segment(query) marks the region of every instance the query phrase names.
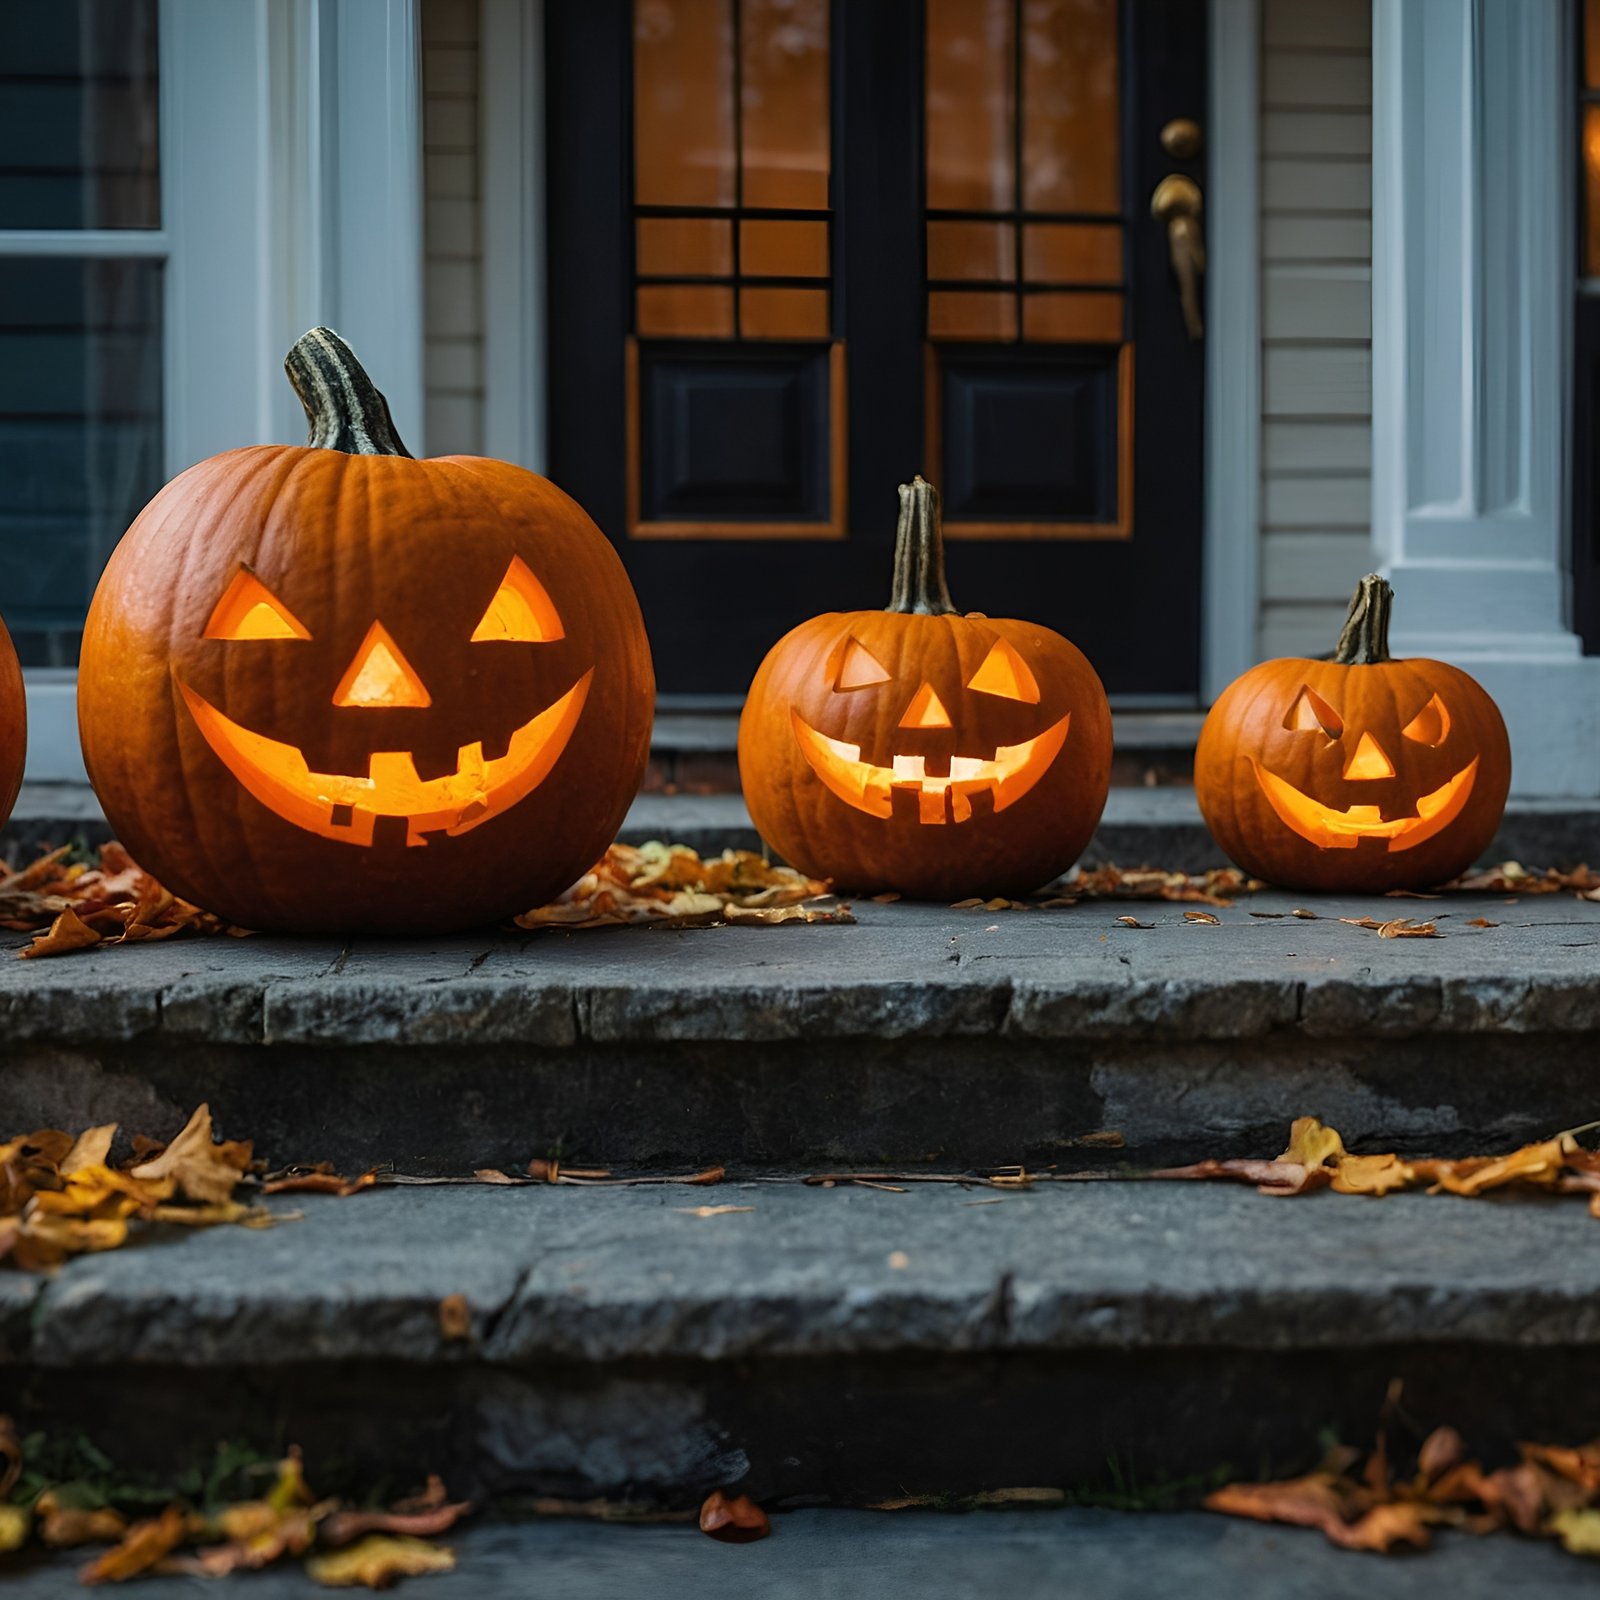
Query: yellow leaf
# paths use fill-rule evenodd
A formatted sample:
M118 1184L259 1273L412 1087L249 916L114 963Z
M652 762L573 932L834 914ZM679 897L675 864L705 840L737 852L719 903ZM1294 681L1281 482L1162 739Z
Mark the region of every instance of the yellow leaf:
M1344 1155L1338 1163L1330 1186L1339 1193L1380 1195L1409 1186L1414 1177L1413 1169L1392 1153L1372 1156Z
M1345 1148L1340 1134L1313 1117L1301 1117L1292 1122L1289 1146L1278 1159L1312 1168L1328 1165L1335 1165L1345 1157Z
M1561 1175L1564 1155L1578 1147L1570 1135L1561 1135L1556 1138L1525 1146L1507 1156L1486 1161L1475 1159L1460 1163L1440 1162L1432 1174L1438 1187L1451 1193L1474 1197L1490 1190L1518 1183L1544 1187L1553 1187Z
M27 1542L31 1530L32 1516L28 1508L21 1505L0 1505L0 1553L18 1550Z
M384 1587L401 1577L451 1570L456 1563L451 1549L408 1536L370 1535L348 1548L317 1555L306 1562L306 1571L317 1584L332 1587Z
M182 1195L201 1204L221 1204L230 1200L242 1174L249 1168L252 1152L250 1143L214 1142L209 1106L202 1104L174 1140L158 1155L131 1170L131 1177L141 1180L173 1179Z
M1577 1555L1600 1556L1600 1508L1573 1508L1556 1512L1548 1521L1547 1529L1558 1537L1566 1550Z

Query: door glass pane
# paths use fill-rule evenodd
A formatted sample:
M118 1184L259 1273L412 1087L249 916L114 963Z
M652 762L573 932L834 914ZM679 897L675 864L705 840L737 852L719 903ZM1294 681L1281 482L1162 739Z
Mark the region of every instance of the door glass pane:
M821 289L771 288L748 287L741 290L740 324L743 337L755 339L772 338L816 339L826 337L828 330L828 293Z
M829 122L829 25L827 0L740 0L740 26L743 205L755 208L825 208L828 204L830 153Z
M1024 276L1030 283L1081 283L1120 282L1123 275L1122 228L1115 224L1030 224L1023 227Z
M1584 39L1585 87L1592 90L1600 88L1600 0L1585 0L1583 25Z
M162 263L151 260L0 258L0 485L0 569L6 573L5 617L25 666L75 666L82 619L103 563L121 534L162 483Z
M927 277L932 280L973 279L984 281L1013 281L1016 275L1015 230L1010 223L969 221L930 221L927 225Z
M927 206L932 209L1007 211L1014 205L1015 95L1013 0L928 0L926 11L926 140Z
M5 0L0 6L0 229L159 228L157 0Z
M1022 103L1023 203L1026 210L1115 212L1119 209L1117 0L1023 0Z
M728 219L700 217L647 217L636 222L636 265L640 276L727 276L732 271L732 229Z
M731 0L637 0L634 9L634 199L640 205L727 206L734 204L736 171L733 94L733 24Z
M1123 335L1123 297L1119 292L1051 293L1028 294L1023 300L1023 337L1029 340L1069 342L1119 342Z
M741 270L745 275L772 277L827 277L829 270L827 223L821 221L758 219L742 221L740 228L740 250Z

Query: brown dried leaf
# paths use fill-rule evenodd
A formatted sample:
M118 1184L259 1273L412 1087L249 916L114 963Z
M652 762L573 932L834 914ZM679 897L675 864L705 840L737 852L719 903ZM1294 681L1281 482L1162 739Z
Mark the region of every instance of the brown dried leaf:
M19 957L23 959L63 955L98 944L102 941L102 934L85 923L71 908L60 911L47 931L36 935L28 947L19 952Z
M221 1203L229 1201L237 1184L250 1165L252 1154L251 1142L214 1142L211 1116L207 1104L200 1105L181 1132L162 1153L132 1168L131 1176L137 1179L156 1180L171 1178L183 1196L198 1203Z
M345 1197L375 1186L378 1178L378 1169L373 1168L352 1179L335 1173L328 1164L320 1164L319 1168L270 1179L263 1183L261 1191L264 1195L287 1193L318 1193Z
M373 1533L401 1535L417 1538L434 1537L448 1530L472 1509L470 1501L452 1504L438 1504L425 1509L403 1511L397 1507L387 1511L343 1511L332 1514L319 1527L319 1539L325 1545L337 1548Z
M1131 915L1120 915L1115 920L1120 923L1131 928L1140 929L1152 929L1155 925L1140 922L1137 918Z
M738 1543L752 1542L768 1536L771 1531L768 1515L747 1496L729 1497L721 1491L715 1491L703 1501L698 1524L702 1532L723 1542Z
M1221 925L1221 919L1213 914L1204 911L1188 910L1183 913L1184 919L1189 922L1207 925Z
M1207 1496L1204 1503L1208 1509L1257 1520L1317 1528L1342 1548L1387 1551L1400 1542L1424 1549L1429 1543L1428 1523L1441 1519L1440 1509L1425 1503L1388 1503L1366 1506L1353 1485L1339 1483L1326 1471L1276 1483L1245 1483L1230 1485Z
M441 1337L447 1342L469 1340L472 1335L472 1322L469 1302L463 1293L455 1292L444 1297L438 1304L438 1320Z
M755 1208L751 1206L729 1205L706 1205L690 1208L673 1208L680 1213L699 1218L707 1218L729 1214L754 1212Z
M38 1534L42 1542L53 1548L66 1548L92 1544L116 1544L124 1538L128 1526L125 1517L109 1507L93 1509L62 1507L54 1503L54 1497L48 1492L40 1496L34 1507Z
M1480 916L1466 921L1466 926L1484 929L1496 928L1502 924Z
M118 1544L84 1568L80 1574L81 1582L90 1586L105 1582L120 1582L151 1569L181 1543L187 1534L188 1517L180 1506L170 1506L160 1516L133 1525Z

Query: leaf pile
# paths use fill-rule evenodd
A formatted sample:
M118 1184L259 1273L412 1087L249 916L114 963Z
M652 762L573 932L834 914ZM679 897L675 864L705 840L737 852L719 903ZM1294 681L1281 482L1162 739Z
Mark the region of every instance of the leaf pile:
M1417 1189L1472 1198L1508 1187L1588 1195L1590 1213L1600 1219L1600 1153L1582 1148L1576 1136L1587 1128L1570 1130L1499 1156L1479 1156L1448 1160L1429 1158L1404 1159L1393 1153L1362 1155L1348 1153L1340 1133L1312 1117L1300 1117L1292 1124L1288 1148L1274 1160L1251 1159L1211 1160L1152 1173L1156 1179L1217 1179L1253 1184L1265 1195L1297 1196L1328 1187L1341 1194L1380 1196L1399 1190Z
M1428 1548L1433 1527L1444 1526L1479 1535L1510 1529L1524 1535L1557 1538L1573 1554L1600 1555L1600 1441L1573 1448L1522 1443L1517 1464L1489 1471L1468 1456L1465 1443L1454 1428L1440 1426L1425 1438L1410 1474L1394 1472L1382 1432L1369 1455L1344 1445L1331 1449L1316 1470L1301 1477L1273 1482L1231 1484L1205 1497L1207 1508L1230 1515L1319 1529L1332 1542L1345 1549L1386 1552L1401 1546Z
M1444 887L1453 891L1534 895L1571 892L1583 899L1600 902L1600 876L1585 863L1570 871L1527 869L1515 860L1465 874Z
M98 865L69 861L70 846L54 850L18 872L0 864L0 926L26 932L50 924L20 955L26 957L57 955L101 944L120 944L160 940L181 934L238 934L242 932L167 891L135 863L122 846L112 841L100 851Z
M639 847L613 843L599 863L555 902L514 918L519 929L569 928L648 924L674 926L854 921L848 907L828 896L829 884L770 862L754 852L729 850L709 861L687 846L651 841Z
M140 1229L156 1224L269 1226L276 1219L264 1208L235 1198L237 1188L251 1178L253 1150L250 1142L215 1141L209 1108L202 1104L169 1145L135 1136L131 1158L117 1166L109 1164L116 1124L90 1128L77 1137L55 1130L43 1130L0 1143L0 1262L33 1271L50 1271L73 1255L120 1248Z
M450 1549L430 1542L472 1509L468 1502L451 1502L440 1479L430 1476L425 1492L380 1510L347 1507L337 1498L318 1499L307 1485L299 1452L293 1451L274 1468L272 1484L263 1496L216 1503L209 1494L159 1496L157 1515L138 1517L136 1506L151 1499L150 1491L115 1493L85 1481L54 1482L49 1474L30 1470L10 1420L0 1416L0 1551L15 1551L33 1542L52 1549L97 1545L108 1547L79 1571L88 1587L152 1574L217 1578L300 1558L312 1580L327 1587L387 1587L401 1577L451 1569L455 1559Z

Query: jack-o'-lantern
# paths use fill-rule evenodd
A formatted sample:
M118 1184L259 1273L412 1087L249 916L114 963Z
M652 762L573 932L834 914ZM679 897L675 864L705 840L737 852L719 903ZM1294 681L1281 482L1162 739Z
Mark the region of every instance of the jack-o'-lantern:
M8 819L20 789L25 765L27 740L26 703L22 674L16 650L4 624L0 621L0 826Z
M79 678L80 725L86 766L111 825L139 862L177 893L243 926L290 931L434 932L482 924L544 902L581 876L612 840L643 775L653 706L653 676L640 610L616 552L579 506L546 480L505 462L463 456L413 460L394 431L386 403L341 339L319 328L297 342L285 364L312 424L308 445L236 449L191 467L158 493L114 551L86 621Z
M1254 666L1225 690L1206 718L1195 754L1195 788L1201 811L1217 843L1244 869L1270 882L1301 889L1360 892L1426 888L1456 876L1478 860L1499 827L1510 783L1510 745L1501 714L1487 692L1463 670L1429 659L1393 660L1387 645L1393 590L1380 576L1368 575L1355 591L1341 638L1331 660L1281 659Z
M1111 756L1111 713L1100 681L1083 654L1062 636L1038 624L957 612L947 593L938 493L920 477L902 487L892 599L886 610L826 614L800 624L772 648L754 678L739 725L739 763L746 802L761 836L794 865L853 890L891 890L922 899L1015 894L1035 889L1069 867L1090 839L1107 799Z

